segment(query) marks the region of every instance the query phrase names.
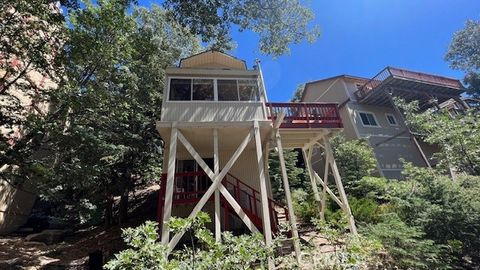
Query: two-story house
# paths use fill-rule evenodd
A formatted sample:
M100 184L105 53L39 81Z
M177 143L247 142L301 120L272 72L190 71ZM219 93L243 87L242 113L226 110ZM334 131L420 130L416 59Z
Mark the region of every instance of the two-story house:
M436 151L436 147L423 142L412 133L405 124L403 116L393 101L393 97L399 97L404 99L408 102L417 100L421 109L436 107L448 100L455 100L457 105L468 107L459 97L465 91L459 80L448 78L441 76L400 69L391 67L387 67L371 79L345 75L333 77L307 83L301 101L306 102L338 102L344 126L344 135L351 139L365 139L373 149L377 162L378 175L390 178L401 178L402 165L400 158L417 166L433 166L435 162L431 155ZM321 155L316 155L313 162L316 169L321 171Z
M167 80L162 107L161 119L157 123L157 128L165 144L164 159L158 210L158 218L162 231L162 242L172 250L182 238L182 231L171 237L166 224L172 216L193 217L200 211L208 212L214 221L212 225L216 239L220 241L221 231L246 232L260 232L264 234L266 243L270 244L281 220L290 222L296 252L299 257L298 236L283 155L283 149L302 148L308 164L314 147L322 147L330 158L328 164L335 175L335 182L339 195L335 195L315 172L310 170L314 191L320 206L321 201L317 184L322 185L322 189L338 202L350 218L350 228L355 233L355 226L330 146L328 137L342 130L342 122L338 110L338 105L334 103L272 103L268 101L259 63L249 70L245 62L229 55L216 51L207 51L181 60L178 67L167 68L166 74ZM287 207L273 201L268 174L268 152L279 150Z

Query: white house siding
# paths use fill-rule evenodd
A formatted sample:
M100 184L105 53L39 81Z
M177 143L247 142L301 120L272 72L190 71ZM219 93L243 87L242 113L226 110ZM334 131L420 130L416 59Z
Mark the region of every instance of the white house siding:
M173 101L164 102L162 109L162 122L171 122L175 121L182 122L219 122L240 121L263 120L267 119L264 113L262 102L224 102L226 101L219 102L211 101L207 102L197 101L193 102Z

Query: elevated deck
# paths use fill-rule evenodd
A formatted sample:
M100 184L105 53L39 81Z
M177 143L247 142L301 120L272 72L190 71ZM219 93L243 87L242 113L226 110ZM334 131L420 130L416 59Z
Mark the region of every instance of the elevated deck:
M405 70L391 67L387 67L361 87L355 94L360 103L383 106L390 106L390 102L387 93L391 93L395 96L402 98L409 102L418 99L420 108L424 109L432 106L431 102L433 98L439 104L453 97L457 97L464 92L463 87L459 80L454 79L441 76Z
M283 147L287 149L298 148L305 148L316 142L323 137L329 134L341 131L343 127L342 120L339 113L338 104L334 103L266 103L268 118L275 124L283 111L285 115L280 123L277 123L281 137Z

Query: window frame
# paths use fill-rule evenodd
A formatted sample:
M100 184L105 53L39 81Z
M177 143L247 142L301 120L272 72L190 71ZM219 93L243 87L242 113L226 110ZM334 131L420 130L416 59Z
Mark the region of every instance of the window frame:
M395 127L399 126L398 120L397 120L396 116L392 113L385 113L385 117L387 122L390 126L394 126ZM395 124L390 123L389 118L387 117L391 116L394 120Z
M378 120L375 115L375 113L367 111L356 111L358 112L358 116L363 127L382 128L381 127ZM362 118L360 114L362 113L365 114L369 115L368 114L372 115L374 120L376 124L377 125L368 125L364 124Z
M210 77L212 76L206 77L196 76L192 77L186 76L172 76L168 77L167 88L167 93L166 97L165 102L178 103L184 103L188 102L193 103L211 103L215 102L228 103L262 103L262 96L260 92L259 78L254 78L246 77L248 78L236 77ZM235 100L231 101L223 100L218 100L218 89L217 80L237 80L235 81L242 80L255 80L257 88L258 100ZM205 80L209 79L213 80L214 92L214 100L193 100L193 80L196 79ZM172 79L190 79L191 83L190 100L170 100L170 88ZM237 95L238 93L238 81L237 83Z

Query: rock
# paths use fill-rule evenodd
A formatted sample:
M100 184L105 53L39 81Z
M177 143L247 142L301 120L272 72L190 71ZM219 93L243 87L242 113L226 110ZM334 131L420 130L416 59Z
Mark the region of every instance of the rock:
M42 242L48 245L49 245L60 242L63 240L67 232L66 230L45 230L43 231L35 234L31 234L27 236L26 236L25 240L27 241Z

